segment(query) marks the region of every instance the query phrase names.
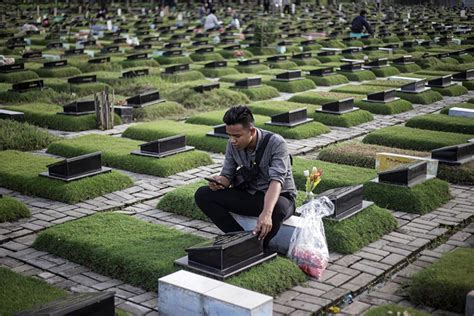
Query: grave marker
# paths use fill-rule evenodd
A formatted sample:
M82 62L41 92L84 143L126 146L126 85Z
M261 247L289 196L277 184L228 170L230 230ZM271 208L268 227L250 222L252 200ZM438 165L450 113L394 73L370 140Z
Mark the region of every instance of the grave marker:
M24 70L24 63L15 63L17 64L4 65L0 66L0 73L7 73L20 71Z
M333 101L323 104L321 110L316 110L316 112L319 112L331 114L340 115L358 110L358 108L354 106L354 99L352 98L348 98L340 100L334 101Z
M432 87L441 88L445 88L456 84L457 83L452 83L451 78L452 80L452 75L445 75L447 76L442 76L437 78L431 79L428 80L427 85L427 86Z
M63 112L57 114L69 115L72 115L77 116L91 114L95 113L95 104L94 100L82 100L78 101L75 101L67 105L63 106Z
M101 57L97 58L89 59L88 62L90 64L101 64L110 62L110 57Z
M221 124L213 127L213 132L209 132L205 135L209 136L214 137L224 138L228 139L229 137L226 131L226 124Z
M68 79L68 83L71 84L78 84L93 83L97 82L97 78L96 75L84 75L80 76L76 76Z
M271 121L265 123L266 125L279 126L287 127L292 128L303 124L308 123L313 121L313 119L307 117L307 108L301 108L271 116Z
M467 81L474 80L474 69L468 69L470 70L466 70L453 74L453 80L458 81Z
M367 98L363 100L369 102L382 103L389 103L400 99L396 97L396 89L388 89L383 91L371 93L367 95Z
M39 79L40 80L35 80L19 82L19 83L12 84L12 90L10 91L17 92L25 92L33 90L42 90L44 86L44 84L43 80Z
M127 71L122 73L122 78L133 78L138 77L145 76L149 75L149 70L145 68L146 69L138 69Z
M215 89L219 89L220 88L220 84L217 82L213 83L212 83L200 85L193 88L195 92L202 93L211 91Z
M244 60L242 61L238 60L238 65L241 66L247 66L260 64L260 63L259 59L246 59L248 60Z
M190 68L189 64L181 64L177 65L171 66L165 68L165 74L173 74L179 72L187 71L191 69Z
M183 135L178 135L176 136L172 136L149 142L140 145L140 150L131 152L133 155L137 155L150 157L161 158L173 155L180 153L190 151L195 149L191 146L186 146L186 137Z
M325 196L329 198L334 205L334 213L327 219L332 219L338 221L344 220L360 212L365 209L369 206L373 204L373 202L368 202L363 200L363 185L357 185L355 186L350 186L331 189L323 192L318 196Z
M227 61L214 61L212 62L207 63L203 66L206 68L220 68L227 67Z
M68 61L66 60L58 60L56 61L46 62L43 64L43 68L54 68L63 67L68 65Z
M271 80L278 81L283 81L287 82L296 80L300 80L304 78L301 77L301 70L290 70L276 75L276 78L275 78Z
M152 91L136 95L127 99L127 104L128 106L132 106L135 108L140 108L165 101L164 99L160 99L160 94L158 90L154 90Z
M257 87L262 85L262 82L261 77L249 77L244 79L236 81L235 83L235 87L238 88L247 88Z
M427 161L421 161L413 163L402 165L392 169L378 173L378 182L382 183L398 185L411 187L417 184L424 182L427 178Z
M0 119L9 119L22 122L24 121L24 113L22 112L13 111L4 109L0 109Z
M139 60L148 59L148 54L146 53L136 53L138 54L133 54L126 56L126 59L130 61L131 60Z
M439 160L440 163L451 165L461 165L474 160L474 143L466 143L464 144L455 145L451 146L448 146L432 150L431 153L431 158Z
M322 77L332 75L334 74L334 68L332 67L325 67L327 68L314 69L310 70L309 73L311 76L315 76Z

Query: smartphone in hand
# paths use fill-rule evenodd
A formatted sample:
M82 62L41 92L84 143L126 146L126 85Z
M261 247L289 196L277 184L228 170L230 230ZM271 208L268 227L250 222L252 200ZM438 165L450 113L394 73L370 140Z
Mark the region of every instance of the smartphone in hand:
M224 187L225 188L227 188L227 186L218 181L213 178L207 177L203 178L208 181Z

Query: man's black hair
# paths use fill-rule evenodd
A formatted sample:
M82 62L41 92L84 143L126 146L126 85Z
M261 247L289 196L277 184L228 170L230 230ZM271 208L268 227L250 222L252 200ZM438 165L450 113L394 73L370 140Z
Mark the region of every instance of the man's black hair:
M360 15L363 16L365 16L367 14L366 10L362 10L361 12L360 10Z
M254 124L254 119L253 115L251 111L247 106L243 105L238 105L240 106L235 106L226 111L224 115L223 120L226 125L229 125L242 124L243 128L247 128Z

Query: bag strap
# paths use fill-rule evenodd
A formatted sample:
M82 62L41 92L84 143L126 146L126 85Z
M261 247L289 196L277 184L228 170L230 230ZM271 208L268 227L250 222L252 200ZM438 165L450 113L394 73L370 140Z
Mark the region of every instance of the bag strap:
M262 158L263 154L270 139L273 135L273 133L270 133L266 134L261 143L256 153L255 163L257 166L259 165Z

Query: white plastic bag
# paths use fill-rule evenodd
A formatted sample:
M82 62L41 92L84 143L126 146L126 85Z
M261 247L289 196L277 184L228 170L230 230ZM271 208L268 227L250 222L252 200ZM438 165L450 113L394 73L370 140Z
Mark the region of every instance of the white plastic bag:
M327 245L322 217L333 214L334 210L334 205L327 197L323 196L312 200L297 209L303 219L301 226L296 228L291 239L288 252L288 257L295 261L302 271L311 276L319 279L326 268L329 260L329 254Z

